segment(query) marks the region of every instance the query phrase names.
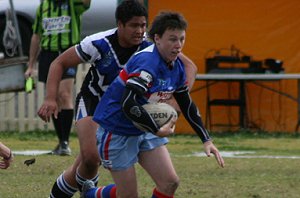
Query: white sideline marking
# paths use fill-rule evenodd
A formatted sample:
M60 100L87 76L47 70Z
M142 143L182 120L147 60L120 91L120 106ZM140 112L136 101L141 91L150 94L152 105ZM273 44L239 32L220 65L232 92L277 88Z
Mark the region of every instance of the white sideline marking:
M11 152L15 155L24 155L28 156L35 155L40 155L49 154L53 151L49 150L24 150L22 151L13 151Z
M222 157L233 158L261 158L278 159L300 159L300 156L283 156L265 155L251 155L253 154L257 152L253 151L221 151L220 153ZM185 157L206 157L206 154L203 152L198 152L188 155L182 155ZM249 154L251 154L250 155L246 155Z
M251 155L257 152L253 151L221 151L220 154L225 158L260 158L279 159L300 159L300 156L284 156L264 155ZM13 151L13 154L16 155L24 155L28 156L35 155L40 155L49 154L53 151L49 150L24 150L22 151ZM203 152L197 152L192 154L186 155L177 155L175 156L184 157L206 157L206 154ZM251 154L250 155L246 155L249 154Z

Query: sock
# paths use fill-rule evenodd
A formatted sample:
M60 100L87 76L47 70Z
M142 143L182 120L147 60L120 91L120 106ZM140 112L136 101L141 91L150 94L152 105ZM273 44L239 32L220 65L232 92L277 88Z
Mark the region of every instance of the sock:
M166 195L160 192L155 188L153 191L153 193L152 198L174 198L173 194L172 196L170 196Z
M56 133L58 137L60 143L62 139L62 130L60 120L61 122L60 116L61 118L61 113L59 112L57 116L57 120L54 116L55 115L52 115L52 119Z
M69 142L69 138L71 130L71 129L73 122L74 113L73 109L63 109L62 111L61 109L59 120L60 118L61 128L61 141L65 141Z
M89 180L94 181L92 182L96 185L94 186L97 186L99 178L99 177L98 173L94 178L90 179L85 178L80 175L78 171L78 169L77 167L76 174L76 179L77 185L79 190L82 191L82 186L85 181Z
M115 184L111 184L103 187L89 189L85 194L85 197L88 198L116 198L116 186Z
M63 177L63 172L57 179L53 186L51 190L50 198L62 198L62 197L66 198L70 198L76 193L78 189L71 186L65 181Z

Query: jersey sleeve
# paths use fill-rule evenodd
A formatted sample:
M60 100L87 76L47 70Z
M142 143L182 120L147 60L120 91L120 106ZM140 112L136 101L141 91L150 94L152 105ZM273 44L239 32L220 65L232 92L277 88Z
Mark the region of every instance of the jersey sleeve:
M84 12L89 9L90 5L89 3L89 5L85 5L83 2L83 0L73 0L75 10L76 14L80 15Z
M137 123L145 128L150 132L154 134L159 130L159 127L155 121L142 106L138 101L139 97L143 97L143 95L147 92L149 85L151 82L152 78L150 74L144 71L142 71L137 75L131 76L126 82L126 87L124 95L123 94L122 107L123 111L128 118L134 122Z
M188 91L188 86L185 86L175 91L173 94L184 116L191 126L196 133L200 138L203 143L207 141L211 140L210 136L203 124L200 113L198 109L192 100Z
M101 55L96 48L92 43L92 38L91 36L87 36L87 37L80 42L80 43L75 46L76 52L77 54L83 62L85 62L94 63L96 59L101 59Z
M137 123L148 129L151 133L155 134L159 130L159 126L157 124L153 119L142 106L143 103L140 103L145 96L148 92L152 85L155 77L155 72L148 66L152 64L150 60L146 60L145 54L137 56L133 56L128 62L126 66L120 74L124 78L122 78L125 82L126 90L122 102L122 107L123 111L128 118Z
M98 49L97 49L93 43L93 42L98 41L98 42L102 40L107 36L113 34L117 29L118 28L113 28L102 32L96 33L86 37L78 44L75 47L77 55L78 55L83 62L86 62L93 63L97 60L100 60L101 58L101 54Z

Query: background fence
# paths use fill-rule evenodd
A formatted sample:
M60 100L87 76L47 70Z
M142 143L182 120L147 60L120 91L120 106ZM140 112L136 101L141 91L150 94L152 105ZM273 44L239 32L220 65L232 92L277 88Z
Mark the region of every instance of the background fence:
M40 107L43 102L44 97L45 93L45 89L44 84L39 82L35 78L35 83L36 87L31 93L27 93L24 91L18 92L4 93L0 94L0 131L18 131L22 132L34 130L54 130L52 122L48 123L43 122L37 115L38 108ZM78 67L76 82L74 88L74 101L76 95L79 91L82 83L87 71L90 66L89 64L80 64Z

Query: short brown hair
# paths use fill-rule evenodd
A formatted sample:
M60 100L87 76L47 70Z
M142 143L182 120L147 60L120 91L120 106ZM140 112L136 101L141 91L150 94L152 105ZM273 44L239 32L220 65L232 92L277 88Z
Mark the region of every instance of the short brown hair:
M187 22L183 16L179 13L175 12L162 12L156 16L153 21L150 29L148 33L149 38L153 40L154 40L155 33L156 34L158 34L160 36L162 36L164 32L168 29L173 29L186 30L187 26Z

